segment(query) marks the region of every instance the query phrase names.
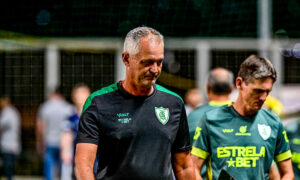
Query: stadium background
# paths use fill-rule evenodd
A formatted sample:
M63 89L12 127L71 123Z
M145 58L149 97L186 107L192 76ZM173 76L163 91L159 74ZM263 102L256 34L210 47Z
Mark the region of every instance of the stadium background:
M296 0L265 0L249 1L227 0L158 0L152 1L140 0L82 1L78 0L52 1L37 2L33 1L20 1L10 0L1 5L0 10L0 94L9 94L22 115L22 153L18 160L16 174L23 176L42 176L41 158L35 154L35 119L38 106L45 100L47 93L57 85L62 87L64 95L69 99L72 86L79 82L85 82L94 91L123 78L124 70L121 59L123 38L130 29L143 25L152 27L160 31L166 37L165 58L162 75L157 82L183 96L187 89L197 87L203 90L204 80L209 69L219 66L229 68L236 74L240 63L250 54L258 54L266 56L275 64L279 74L279 80L275 86L273 95L282 101L286 112L294 113L300 110L300 44L300 27L298 23L300 16L300 2Z

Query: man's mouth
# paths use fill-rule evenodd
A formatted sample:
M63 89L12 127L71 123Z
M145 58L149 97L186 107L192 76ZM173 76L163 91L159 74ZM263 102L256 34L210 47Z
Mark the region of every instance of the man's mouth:
M264 102L255 102L254 105L261 107L262 106Z
M157 79L157 77L155 76L144 76L145 79L151 79L149 80Z

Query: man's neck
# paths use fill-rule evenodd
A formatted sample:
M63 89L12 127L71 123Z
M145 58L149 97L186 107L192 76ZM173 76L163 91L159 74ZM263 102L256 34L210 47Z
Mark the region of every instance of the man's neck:
M149 87L144 87L135 85L135 84L129 82L129 81L123 80L125 81L121 81L121 85L125 91L126 91L131 94L135 96L148 96L152 94L154 90L154 87L153 86Z
M257 112L249 111L246 106L243 102L241 98L238 97L236 101L236 103L235 101L233 105L232 105L234 109L239 115L244 116L251 116L255 114Z
M229 95L214 95L212 94L208 96L209 101L229 101L230 99L229 100Z
M83 106L77 105L75 106L77 115L80 116L82 112L83 108Z

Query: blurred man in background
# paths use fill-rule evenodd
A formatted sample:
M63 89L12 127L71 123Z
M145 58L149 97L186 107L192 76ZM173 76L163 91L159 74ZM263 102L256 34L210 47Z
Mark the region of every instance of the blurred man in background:
M200 92L201 91L195 88L191 89L189 89L185 94L185 99L184 97L185 103L186 113L188 116L190 112L191 112L199 106L201 105L202 101L202 96Z
M60 168L60 141L62 130L63 123L68 119L74 110L70 104L66 102L61 92L60 88L56 88L49 96L49 99L39 107L37 117L37 126L36 130L37 130L36 136L37 140L37 149L38 153L44 155L44 175L47 180L53 180Z
M232 72L226 69L222 68L216 68L212 70L211 70L208 76L206 87L207 96L209 101L208 104L203 105L199 107L188 115L188 121L190 137L192 144L194 140L194 138L195 130L205 112L224 105L231 105L232 103L229 98L229 96L232 91L234 87L233 81L234 79ZM204 166L201 173L202 177L204 177L206 173L206 166Z
M21 119L20 115L18 111L12 104L9 96L4 96L0 97L0 150L3 158L4 166L4 171L6 176L8 180L12 180L14 173L14 168L17 155L19 155L21 151L21 143L20 139L21 127Z
M76 84L73 88L71 94L71 99L75 107L75 111L73 113L64 124L63 126L63 130L61 142L61 150L62 168L62 172L61 179L66 180L71 179L75 179L73 168L74 160L75 149L76 143L76 139L78 128L79 119L83 109L84 104L86 100L90 94L90 90L88 86L82 83L78 84Z
M280 120L277 116L261 108L268 95L271 91L274 83L277 77L275 69L269 60L252 55L241 64L236 83L239 93L237 100L232 106L225 106L206 112L200 122L196 130L194 138L195 140L192 151L192 156L196 169L196 174L200 180L200 173L206 158L210 161L207 167L207 179L221 179L225 178L240 179L268 179L271 165L274 158L276 162L282 179L294 179L291 161L291 154L286 133Z
M208 104L203 105L199 107L190 113L188 116L189 131L190 135L191 141L193 144L193 139L197 125L198 125L200 120L204 114L206 112L217 107L219 107L225 105L231 105L232 103L229 98L229 96L232 91L234 87L233 81L234 77L232 72L226 69L222 68L216 68L212 70L211 70L208 76L206 87L207 96L209 101Z

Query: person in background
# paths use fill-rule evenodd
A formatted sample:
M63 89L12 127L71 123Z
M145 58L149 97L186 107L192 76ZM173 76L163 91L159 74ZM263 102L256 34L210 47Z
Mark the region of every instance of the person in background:
M232 103L229 98L230 95L234 87L234 77L232 72L224 68L219 67L214 69L210 71L207 80L206 87L206 91L209 102L207 104L200 106L193 111L188 115L188 121L191 143L193 143L194 139L195 130L205 112L224 105L231 105ZM201 172L201 175L204 179L206 172L206 167L205 164Z
M67 120L74 111L72 106L65 100L61 92L61 88L57 88L52 92L50 94L48 100L39 107L37 115L36 129L37 147L37 152L44 156L44 175L46 180L53 180L58 172L59 172L61 163L60 158L60 141L62 130L63 123Z
M234 87L234 77L232 72L224 68L218 68L214 69L210 71L207 80L206 87L206 91L209 102L208 103L198 107L188 115L189 133L190 133L191 143L193 143L193 139L197 125L198 125L200 120L204 114L206 112L212 109L225 105L231 105L232 103L229 98L229 96L232 91Z
M71 99L75 107L75 112L71 115L63 126L63 131L61 139L61 150L62 168L61 179L66 180L71 179L75 179L73 168L75 151L76 139L78 128L79 119L83 109L83 106L86 100L90 94L90 90L88 86L82 83L79 83L74 86L71 93Z
M4 166L4 171L6 176L8 180L12 180L14 173L14 168L17 155L19 155L21 151L21 143L20 139L21 127L21 118L19 113L17 109L12 105L11 100L9 96L3 96L1 97L0 98L0 150L3 158Z
M289 147L287 135L278 116L269 112L262 107L268 95L272 91L273 83L277 80L276 70L268 59L259 57L255 55L250 55L241 65L236 82L236 86L239 91L238 97L232 106L224 106L209 111L205 113L196 129L192 152L192 158L194 162L196 174L198 179L202 179L200 175L201 170L206 159L208 159L207 174L207 179L268 179L273 158L276 162L282 179L294 179L291 160L291 152Z
M202 96L199 90L195 88L191 89L189 89L185 94L185 95L184 99L185 103L186 114L189 115L190 111L191 112L199 106L201 105L202 101Z

